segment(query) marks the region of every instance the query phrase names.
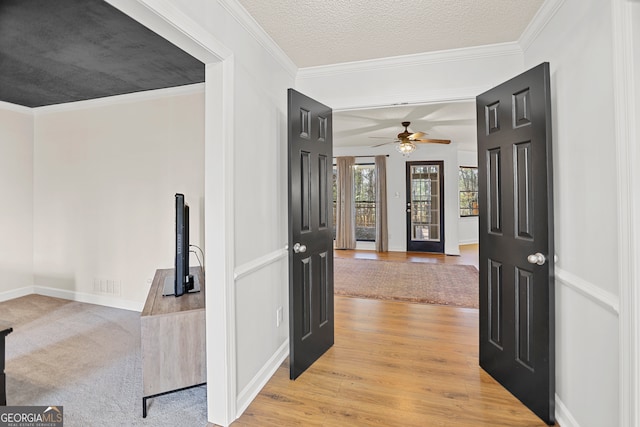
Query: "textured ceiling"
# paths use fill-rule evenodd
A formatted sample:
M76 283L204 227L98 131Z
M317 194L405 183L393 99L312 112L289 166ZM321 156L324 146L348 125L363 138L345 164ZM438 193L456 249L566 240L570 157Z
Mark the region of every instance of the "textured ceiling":
M238 0L298 67L302 68L365 60L517 41L545 0L338 0L310 1L288 0ZM339 147L370 147L385 141L384 136L391 142L402 129L401 121L411 121L410 130L427 132L429 138L450 139L457 149L476 151L476 130L475 103L470 101L424 105L409 105L353 111L334 111L334 146ZM418 150L428 150L430 144L419 144Z
M283 0L238 0L299 68L355 61L516 41L520 36L542 4L543 0L457 0L453 1L433 0L332 0L316 1Z
M29 107L49 105L203 82L205 65L102 0L0 0L0 100Z

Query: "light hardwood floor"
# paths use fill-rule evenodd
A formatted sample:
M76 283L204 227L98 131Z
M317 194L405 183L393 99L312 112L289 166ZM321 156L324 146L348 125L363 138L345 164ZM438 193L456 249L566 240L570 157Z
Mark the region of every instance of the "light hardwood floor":
M287 361L282 365L234 426L483 426L542 426L546 425L478 367L478 313L475 309L362 299L335 296L335 345L296 381L289 381ZM390 253L385 258L397 261L410 259L417 262L462 261L463 257L444 257L435 255L397 254ZM342 252L336 256L371 257L380 255L359 251ZM473 259L473 247L467 255Z
M362 250L334 250L334 256L344 258L374 259L403 262L418 262L473 265L478 268L478 244L460 245L460 256L452 256L436 253L406 252L389 252L379 253L374 251Z

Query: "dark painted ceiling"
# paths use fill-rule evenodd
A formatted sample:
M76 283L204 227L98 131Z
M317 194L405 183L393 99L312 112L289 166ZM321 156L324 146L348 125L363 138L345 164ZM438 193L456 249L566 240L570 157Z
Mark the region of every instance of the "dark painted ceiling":
M0 0L0 101L31 107L50 105L204 82L204 64L102 0Z

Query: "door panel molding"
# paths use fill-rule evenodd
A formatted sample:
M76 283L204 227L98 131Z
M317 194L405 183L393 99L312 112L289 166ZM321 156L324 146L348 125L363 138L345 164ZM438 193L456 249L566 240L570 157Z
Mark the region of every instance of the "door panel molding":
M553 181L550 84L549 63L544 63L477 96L477 109L479 176L479 199L487 204L480 205L479 232L480 302L479 306L480 366L549 425L555 423L555 296L554 273ZM542 253L546 262L532 255Z
M487 194L486 201L488 210L487 214L489 218L488 224L490 233L498 235L502 235L502 204L501 159L501 153L500 148L495 148L487 151L487 185L486 190Z

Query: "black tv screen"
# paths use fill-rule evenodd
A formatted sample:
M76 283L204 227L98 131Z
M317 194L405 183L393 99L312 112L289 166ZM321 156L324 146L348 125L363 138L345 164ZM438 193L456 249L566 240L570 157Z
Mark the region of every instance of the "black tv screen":
M190 249L189 242L189 207L185 202L185 198L183 194L177 193L175 196L175 223L176 227L175 234L175 269L174 294L177 298L193 288L193 277L189 273L189 253Z

